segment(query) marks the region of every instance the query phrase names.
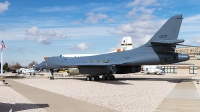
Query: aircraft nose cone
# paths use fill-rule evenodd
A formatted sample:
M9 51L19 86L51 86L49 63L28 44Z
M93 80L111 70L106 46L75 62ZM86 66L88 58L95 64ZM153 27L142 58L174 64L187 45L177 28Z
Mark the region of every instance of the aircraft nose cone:
M178 60L181 61L186 61L190 59L190 56L186 54L179 54L178 56Z
M44 64L45 66L44 62L42 62L40 63L36 65L35 64L35 69L40 69L45 67Z
M39 69L39 64L37 64L36 66L35 64L35 69Z

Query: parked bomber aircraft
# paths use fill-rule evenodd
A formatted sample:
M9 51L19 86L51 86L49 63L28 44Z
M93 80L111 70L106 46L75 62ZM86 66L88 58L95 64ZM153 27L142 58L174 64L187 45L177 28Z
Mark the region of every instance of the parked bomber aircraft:
M181 39L177 39L182 21L182 15L175 15L168 20L155 34L147 43L135 49L119 52L110 53L91 56L79 57L51 57L45 58L47 59L34 67L37 69L50 69L51 74L50 79L54 79L53 76L53 69L64 68L72 68L76 67L79 69L79 73L82 74L88 74L88 75L85 80L99 80L99 76L103 74L102 79L105 80L105 79L110 80L115 78L113 74L118 74L131 73L140 72L141 68L141 65L147 65L168 64L175 63L183 61L189 60L190 56L186 54L174 53L176 46L185 41Z

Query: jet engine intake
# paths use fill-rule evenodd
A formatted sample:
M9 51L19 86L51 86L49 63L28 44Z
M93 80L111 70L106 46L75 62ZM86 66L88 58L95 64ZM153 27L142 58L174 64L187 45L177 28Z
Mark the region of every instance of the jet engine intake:
M77 68L69 68L68 70L68 74L71 75L79 75L80 73L79 74L79 69Z

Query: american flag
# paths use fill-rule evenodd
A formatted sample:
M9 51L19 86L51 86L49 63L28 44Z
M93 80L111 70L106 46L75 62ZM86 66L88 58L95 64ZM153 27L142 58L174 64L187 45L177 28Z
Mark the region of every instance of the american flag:
M6 48L4 43L2 39L1 45L2 44L1 48L2 46L2 51L5 47Z

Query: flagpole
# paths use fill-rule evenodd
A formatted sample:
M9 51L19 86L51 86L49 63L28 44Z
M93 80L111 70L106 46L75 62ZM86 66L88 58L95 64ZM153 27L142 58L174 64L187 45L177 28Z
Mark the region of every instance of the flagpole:
M1 50L1 76L3 76L3 50Z
M1 45L2 49L1 47L1 76L3 76L3 50L5 47L5 45L2 39Z

